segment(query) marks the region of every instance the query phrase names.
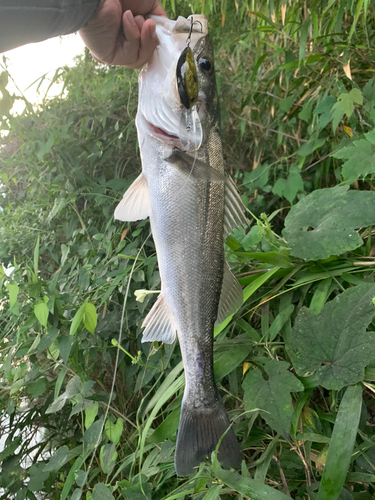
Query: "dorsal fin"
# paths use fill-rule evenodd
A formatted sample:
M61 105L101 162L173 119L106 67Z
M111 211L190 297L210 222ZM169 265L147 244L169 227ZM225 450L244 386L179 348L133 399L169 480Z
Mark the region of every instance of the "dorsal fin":
M224 271L222 287L220 299L219 303L218 314L216 324L219 324L227 318L231 314L237 311L241 306L243 302L243 292L241 286L235 277L230 270L228 265L225 261L224 267Z
M114 218L122 221L126 221L130 222L145 219L151 214L151 208L147 180L143 173L141 173L124 194L123 198L117 206L114 213Z
M172 316L162 294L161 293L141 325L146 328L143 333L142 342L147 342L160 341L167 344L172 344L176 337L176 329L173 324Z
M224 239L236 228L244 225L248 223L245 216L245 211L246 209L241 199L236 186L233 180L228 176L225 183L225 200L224 223Z

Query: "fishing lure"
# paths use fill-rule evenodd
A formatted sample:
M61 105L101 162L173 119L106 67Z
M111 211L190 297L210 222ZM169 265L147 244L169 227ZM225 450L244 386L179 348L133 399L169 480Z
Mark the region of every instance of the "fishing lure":
M203 133L201 123L198 112L198 96L199 92L198 83L198 76L193 53L190 47L191 36L195 22L200 24L200 21L194 21L191 17L191 24L185 48L178 59L176 72L177 80L177 86L180 99L183 106L180 117L179 133L180 137L180 142L183 148L188 151L197 150L201 145L203 137Z

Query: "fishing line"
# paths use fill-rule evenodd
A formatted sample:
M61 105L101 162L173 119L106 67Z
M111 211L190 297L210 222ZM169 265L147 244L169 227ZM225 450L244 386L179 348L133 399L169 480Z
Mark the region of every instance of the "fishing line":
M86 474L87 479L96 455L96 451L100 443L108 414L109 413L110 405L113 396L115 383L119 360L120 346L122 341L123 327L124 322L125 310L131 282L134 270L140 254L151 235L151 230L149 234L145 239L136 256L132 267L129 276L126 289L122 311L118 341L118 343L114 368L113 380L112 381L111 389L103 421L98 438L95 444L95 448L89 463Z

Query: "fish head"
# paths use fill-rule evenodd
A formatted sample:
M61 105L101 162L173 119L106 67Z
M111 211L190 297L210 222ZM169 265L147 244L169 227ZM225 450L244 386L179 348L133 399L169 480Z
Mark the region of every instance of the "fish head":
M175 21L156 16L150 16L156 22L156 32L159 42L157 47L149 62L139 75L139 102L137 118L137 126L140 136L146 135L162 142L164 146L177 147L184 150L182 136L184 132L184 116L194 116L202 130L200 147L208 135L206 129L212 126L212 116L218 116L218 102L216 90L213 54L213 47L207 31L207 19L201 15L195 15L187 18L180 17ZM198 83L198 100L191 110L187 110L182 102L178 87L177 76L177 69L181 55L185 51L190 32L189 47L193 53ZM194 25L190 23L192 17Z

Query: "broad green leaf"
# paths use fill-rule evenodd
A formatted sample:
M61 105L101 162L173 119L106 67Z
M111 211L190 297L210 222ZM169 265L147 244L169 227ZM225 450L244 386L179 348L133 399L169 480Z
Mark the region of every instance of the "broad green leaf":
M126 500L151 500L152 496L152 491L153 489L151 483L142 483L142 485L138 484L134 484L126 489L123 489L122 492ZM182 495L178 494L163 498L166 500L169 498L174 499L180 498L183 499L189 492L193 493L195 491L188 490L184 490Z
M351 183L360 178L362 178L371 173L375 173L375 129L370 132L364 135L364 137L341 149L334 154L333 157L346 160L342 167L342 174L344 179L349 183Z
M62 409L64 406L68 398L67 399L66 393L64 393L61 395L55 400L51 404L47 409L46 412L46 414L55 413Z
M117 423L113 423L109 420L106 421L105 428L105 432L108 438L112 443L117 444L120 440L123 430L123 420L122 418L118 418L116 422Z
M7 289L9 293L9 298L10 308L11 308L16 304L19 291L19 288L17 283L12 284L8 283L6 286Z
M48 463L44 466L43 470L44 472L53 471L58 471L66 463L74 458L82 452L82 446L79 446L71 450L66 446L60 447L50 459Z
M375 313L375 309L372 300L375 296L375 284L365 284L350 288L325 305L319 314L315 314L305 307L301 308L295 322L288 347L294 367L298 375L306 377L313 374L319 384L328 389L338 390L348 385L354 384L364 379L364 368L375 358L375 332L366 332L366 328L370 323Z
M28 490L33 492L37 492L43 489L44 481L46 481L47 480L49 476L49 472L45 472L42 465L37 464L39 465L34 465L29 469L30 479L30 480L27 485L28 486Z
M70 500L80 500L83 492L83 490L79 488L74 490Z
M329 446L325 465L322 478L317 497L317 500L334 500L338 499L345 481L356 439L357 432L362 406L362 389L360 384L348 387L340 404Z
M88 429L93 423L97 415L99 406L98 402L93 402L89 407L85 409L85 428Z
M110 474L116 462L117 458L117 452L115 448L115 444L111 443L113 444L107 444L101 447L100 454L100 463L102 471L106 474Z
M331 111L333 106L336 102L336 101L335 97L331 96L326 96L316 107L314 111L314 115L318 115L319 117L319 123L321 128L325 128L327 125L332 119L332 115Z
M75 472L75 481L77 485L81 488L83 488L86 483L87 479L87 473L82 470L79 470Z
M333 117L332 126L334 133L338 125L345 114L349 119L354 111L354 105L356 104L363 105L363 98L360 90L355 88L348 93L344 93L340 94L336 103L332 107L332 119Z
M296 392L305 390L302 384L292 373L288 371L290 364L282 361L270 360L265 358L262 363L266 378L262 375L262 371L258 368L252 370L247 374L243 383L245 410L248 411L259 409L261 415L271 427L281 434L286 437L289 435L293 411L292 405L291 392Z
M92 500L115 500L114 497L108 487L103 483L97 483L93 491L92 496Z
M375 192L367 191L348 191L348 186L339 186L332 188L321 189L313 192L294 205L285 219L285 226L284 235L290 248L290 253L294 256L306 260L316 260L325 259L333 255L339 255L345 252L353 250L362 245L362 240L355 229L366 227L375 223Z
M94 449L100 444L103 421L103 417L93 423L85 432L83 436L83 443L85 447L85 451Z
M27 385L26 387L26 391L33 397L38 397L42 395L44 393L47 386L47 382L46 378L40 378L40 379Z
M64 364L66 364L68 360L69 356L73 343L74 339L71 336L59 335L58 342L58 346L59 352L63 360Z
M46 303L43 301L44 302L40 302L34 306L34 313L37 318L42 325L46 328L49 314L49 310Z
M304 186L298 167L291 167L289 174L287 179L279 178L274 185L272 189L273 193L281 197L285 197L291 204L296 196L298 192L304 190Z
M78 329L83 319L85 313L86 305L86 301L78 310L75 315L72 321L70 329L70 335L74 335Z
M97 325L97 315L95 307L92 303L87 303L85 304L84 315L84 325L85 327L90 333L94 334L95 329Z

